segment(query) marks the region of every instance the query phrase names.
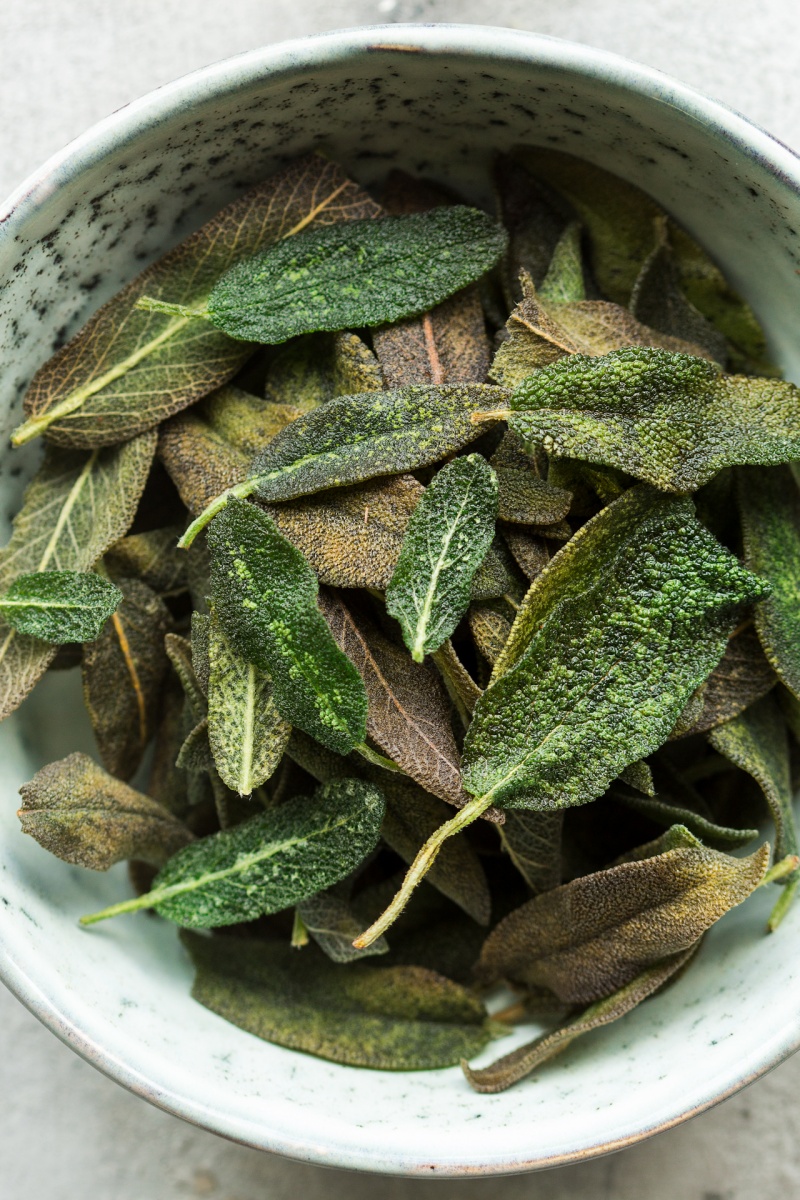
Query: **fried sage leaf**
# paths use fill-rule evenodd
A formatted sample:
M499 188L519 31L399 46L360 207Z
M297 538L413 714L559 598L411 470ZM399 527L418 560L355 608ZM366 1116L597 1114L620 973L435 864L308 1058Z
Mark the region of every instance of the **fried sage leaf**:
M359 673L337 646L316 603L319 583L301 553L280 533L268 514L248 503L233 498L210 526L208 540L211 553L211 590L222 627L240 656L272 677L275 706L286 721L301 728L334 751L344 754L365 740L367 696Z
M338 647L355 667L363 681L368 701L366 731L376 744L406 773L428 791L451 804L461 806L468 799L462 790L458 751L453 734L446 694L437 673L426 665L411 662L403 650L392 643L367 619L360 616L357 621L338 595L326 592L320 596L320 606Z
M204 305L169 304L143 297L138 305L184 318L203 317L234 339L275 345L300 334L380 325L423 313L480 277L497 262L506 247L506 233L482 211L456 205L422 213L363 220L305 230L231 266L216 283Z
M272 682L268 674L240 656L230 642L216 613L211 612L209 636L208 739L218 773L225 784L240 795L249 795L272 775L282 758L292 727L280 716L272 696ZM193 630L193 652L195 639Z
M541 443L550 455L572 457L616 467L665 490L681 492L696 490L723 467L742 463L771 464L800 456L800 391L792 384L777 380L721 375L715 365L705 360L655 349L630 348L592 359L579 354L540 370L519 385L512 395L509 425L528 442Z
M101 760L110 773L127 781L133 775L154 732L159 715L164 677L168 666L164 638L171 622L169 611L155 592L140 580L119 578L122 601L99 637L84 646L82 666L83 696L92 724Z
M451 1065L484 1047L490 1035L483 1005L464 988L434 972L415 966L383 967L354 962L345 971L310 947L299 952L286 945L232 937L214 938L182 934L198 970L192 994L197 1001L239 1027L266 1040L340 1063L382 1070L434 1069Z
M483 457L477 454L458 459L440 469L425 492L410 519L396 568L386 592L386 610L399 621L404 640L415 662L422 662L426 654L436 650L449 638L469 606L471 581L494 537L494 526L497 509L497 477Z
M158 866L194 840L190 831L161 805L110 775L83 753L74 753L66 758L43 767L19 792L24 801L18 814L24 832L30 834L46 849L69 863L103 871L122 860L135 858Z
M149 893L81 919L83 925L142 908L152 908L168 919L189 928L210 928L238 923L285 909L341 880L363 861L377 844L384 811L384 799L375 787L359 779L344 779L318 788L312 797L299 796L230 829L203 838L175 854L159 872Z
M631 489L587 523L532 585L494 669L492 684L478 702L464 748L463 767L466 791L512 808L518 795L542 810L583 803L598 797L625 766L655 751L667 737L687 699L723 655L736 607L762 596L767 585L741 567L695 519L691 503L642 487Z
M380 939L364 950L356 950L352 943L362 928L350 902L334 888L318 893L297 905L296 911L303 923L304 928L331 961L338 963L348 963L362 957L387 953L389 949L386 939Z
M485 1068L473 1070L465 1061L461 1064L468 1081L475 1091L489 1094L501 1092L527 1076L541 1064L553 1058L579 1036L619 1019L663 986L689 962L698 947L694 945L648 967L621 988L593 1004L578 1016L570 1019L554 1031L516 1049Z
M18 444L47 430L49 438L62 444L90 447L124 441L181 410L232 377L251 350L205 323L136 308L136 301L145 294L196 306L203 304L221 275L232 265L266 246L297 235L303 229L377 216L380 208L332 162L310 154L239 197L175 249L148 268L106 304L89 321L35 376L24 402L28 419L14 436Z
M688 949L724 913L747 898L764 877L769 861L768 843L746 859L738 859L704 847L688 831L675 826L674 849L587 875L533 898L501 921L486 939L476 971L484 982L505 979L528 986L547 988L566 1004L585 1004L602 998L633 980L640 971L666 957Z
M86 572L48 570L20 575L0 596L0 617L18 633L56 644L94 640L122 600L122 593L114 584L97 574Z
M128 531L145 484L155 449L155 435L150 432L119 447L87 454L48 448L44 462L25 492L22 507L14 520L11 540L0 553L0 589L6 589L23 573L51 570L88 571L111 545ZM0 622L0 719L13 711L33 687L55 654L55 648L36 639L17 633L8 625Z
M800 491L789 466L741 469L738 482L738 496L742 517L745 557L747 565L770 582L773 591L756 607L756 627L769 662L787 688L800 700Z

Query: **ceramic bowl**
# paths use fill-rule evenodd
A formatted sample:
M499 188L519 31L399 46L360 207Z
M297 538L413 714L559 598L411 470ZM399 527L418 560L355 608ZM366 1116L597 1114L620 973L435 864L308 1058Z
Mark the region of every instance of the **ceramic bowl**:
M591 48L514 31L466 26L392 26L321 35L247 53L164 87L100 123L40 169L11 199L0 217L1 421L6 432L18 422L22 392L34 369L122 283L252 182L267 175L288 158L319 146L368 183L395 165L446 181L479 202L487 197L490 156L520 141L558 147L607 167L649 191L706 246L753 305L786 372L800 377L798 240L800 164L790 151L742 118L661 75ZM72 673L52 673L0 731L2 854L0 877L0 949L4 981L31 1010L78 1053L125 1086L176 1115L247 1144L317 1163L399 1174L459 1176L501 1173L571 1162L632 1144L722 1100L787 1057L800 1043L800 959L796 953L800 904L773 938L763 934L771 896L756 896L716 925L690 973L622 1022L579 1042L531 1080L500 1096L472 1094L458 1069L396 1074L347 1068L264 1043L229 1025L190 999L191 968L170 925L140 914L85 932L75 920L128 894L123 868L99 875L61 864L20 834L15 816L17 787L46 762L77 748L92 749ZM3 521L12 513L39 451L28 447L0 459ZM505 1040L503 1050L533 1035L530 1027Z

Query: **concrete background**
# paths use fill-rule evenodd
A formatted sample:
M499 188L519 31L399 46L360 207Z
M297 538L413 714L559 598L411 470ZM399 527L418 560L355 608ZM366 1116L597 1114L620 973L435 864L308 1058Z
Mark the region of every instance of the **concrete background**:
M51 153L116 107L189 70L257 45L332 28L391 21L464 21L529 29L610 49L671 74L739 110L790 145L800 147L800 7L795 0L601 0L407 0L159 0L3 0L0 33L0 195L4 196ZM386 1200L703 1200L755 1200L763 1195L800 1195L800 1055L734 1099L682 1127L635 1148L586 1165L503 1180L456 1182L420 1182L332 1172L244 1149L197 1130L131 1096L75 1057L0 987L0 1083L4 1100L0 1128L0 1197L4 1200L185 1200L186 1196L221 1200L366 1200L378 1194Z

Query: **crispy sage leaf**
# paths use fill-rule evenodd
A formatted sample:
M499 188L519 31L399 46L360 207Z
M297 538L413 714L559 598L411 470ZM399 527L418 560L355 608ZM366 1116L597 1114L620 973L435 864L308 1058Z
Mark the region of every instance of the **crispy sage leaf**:
M663 986L690 961L697 948L696 944L648 967L621 988L593 1004L578 1016L570 1019L554 1031L516 1049L483 1069L472 1069L463 1061L462 1067L469 1084L479 1093L499 1093L527 1076L541 1064L553 1058L579 1036L619 1019Z
M762 596L767 585L741 567L694 518L691 503L640 486L629 491L585 525L531 587L494 671L493 682L478 702L464 748L463 766L466 791L511 808L518 792L528 804L544 809L583 803L598 797L626 765L655 751L667 737L687 699L723 655L736 607Z
M768 843L746 859L738 859L704 847L686 830L676 827L676 848L636 861L631 861L583 877L535 897L503 919L487 938L476 971L486 983L502 978L528 986L548 988L566 1004L584 1004L598 1000L632 981L641 970L692 946L708 927L751 894L763 878L769 862Z
M106 622L122 600L122 592L108 580L91 572L48 570L20 575L0 596L0 617L18 633L56 644L93 640L99 636Z
M696 490L723 467L741 463L770 464L800 456L800 394L793 384L777 380L721 375L715 365L705 360L655 349L633 348L594 358L578 355L540 370L519 385L512 396L509 425L527 441L541 443L547 452L558 457L575 457L616 467L665 490L681 492Z
M472 577L492 542L497 508L497 477L485 459L478 454L455 460L437 473L411 516L395 570L386 593L386 610L399 621L405 642L415 662L422 662L426 654L436 650L449 638L469 606Z
M249 795L272 775L281 760L292 728L279 714L272 696L272 682L268 674L240 656L229 641L216 614L212 610L209 635L208 737L217 770L224 783L241 796Z
M120 447L85 454L48 448L44 462L25 492L22 507L14 520L12 538L0 554L0 589L7 589L19 575L35 571L55 570L88 571L109 547L128 531L144 487L155 451L155 435L149 432ZM14 710L36 683L55 653L54 647L17 633L5 623L0 625L0 719Z
M102 871L125 859L135 859L158 865L193 841L191 832L161 805L110 775L83 753L75 753L45 767L19 790L24 802L18 814L24 832L34 837L43 847L67 862Z
M319 583L301 553L279 532L268 514L248 503L234 499L216 517L207 534L211 555L211 588L220 622L233 647L245 660L272 676L275 706L284 719L306 731L329 748L343 754L365 740L367 697L360 674L336 645L316 602Z
M189 528L181 544L189 545L197 533L226 502L229 493L241 497L254 493L265 503L280 502L334 487L357 483L377 476L397 474L432 464L467 445L488 428L488 423L473 420L473 413L488 404L505 402L509 393L483 384L433 387L415 386L395 392L373 393L335 399L286 427L255 459L250 478L213 502Z
M340 1063L383 1070L433 1069L448 1066L481 1049L490 1037L483 1005L464 988L434 972L413 966L382 967L352 962L345 971L310 947L299 953L286 945L232 937L216 938L182 934L198 970L192 994L197 1001L239 1027L266 1040Z
M296 909L307 931L331 961L338 963L346 963L371 955L388 953L389 947L385 939L381 938L364 950L356 950L352 943L362 927L349 901L334 888L319 893L301 902Z
M740 471L738 495L742 518L746 565L771 582L773 592L756 607L756 626L768 660L786 687L800 700L800 492L789 466L768 468L748 468Z
M313 797L299 796L230 829L203 838L175 854L156 876L151 892L81 919L83 925L139 909L152 908L168 919L189 928L211 928L245 921L285 909L339 881L363 861L378 843L385 801L375 786L357 779L344 779L318 788Z
M104 306L89 321L35 376L24 402L28 419L14 437L18 444L46 430L50 439L64 444L90 447L124 441L192 403L232 377L251 350L205 323L138 309L135 302L143 295L163 296L192 307L204 303L217 280L231 265L266 246L297 234L303 229L376 216L380 208L331 161L309 154L236 199L175 249L148 268Z
M82 675L84 701L92 723L101 760L110 773L127 781L133 775L154 732L158 718L164 677L168 666L164 638L171 621L169 611L155 592L140 580L119 578L122 601L98 638L83 647Z
M305 230L231 266L213 287L205 305L172 304L143 297L138 304L182 318L203 317L235 339L274 345L305 333L380 325L423 313L489 271L502 255L507 241L505 231L481 211L458 205L422 213L357 221Z

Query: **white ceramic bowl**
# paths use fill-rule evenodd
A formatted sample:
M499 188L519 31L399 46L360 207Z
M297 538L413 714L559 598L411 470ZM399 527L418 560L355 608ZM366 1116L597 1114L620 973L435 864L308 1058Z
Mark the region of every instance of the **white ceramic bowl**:
M551 145L595 161L648 190L705 245L754 306L787 373L800 377L798 241L800 164L790 151L739 116L653 71L586 47L513 31L473 26L392 26L322 35L244 54L162 88L97 125L33 175L0 212L1 419L7 432L17 423L24 384L53 348L126 280L237 193L295 155L319 145L368 183L396 165L448 181L478 201L486 196L490 154L520 141ZM75 919L114 901L128 890L122 867L103 876L61 864L18 832L16 789L47 761L77 748L91 749L73 678L50 674L17 714L0 727L2 765L0 937L2 977L19 998L62 1039L108 1075L166 1110L241 1142L317 1163L424 1176L504 1173L574 1161L631 1144L719 1101L781 1061L800 1044L800 904L773 938L762 933L771 897L757 895L718 924L687 977L617 1025L584 1039L531 1080L497 1097L471 1093L459 1070L394 1074L351 1069L259 1042L190 1000L191 970L171 926L139 914L84 932ZM2 519L8 520L39 451L31 448L1 458ZM503 1042L503 1050L531 1036L530 1028Z

